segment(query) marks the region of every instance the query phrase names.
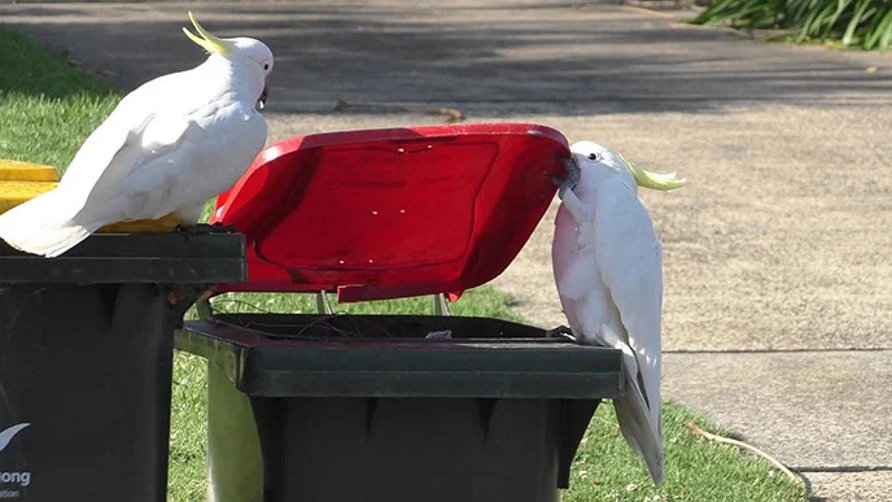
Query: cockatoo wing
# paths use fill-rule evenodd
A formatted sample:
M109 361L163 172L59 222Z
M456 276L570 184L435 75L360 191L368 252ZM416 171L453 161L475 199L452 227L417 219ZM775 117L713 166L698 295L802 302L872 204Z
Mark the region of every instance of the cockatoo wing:
M621 185L618 180L609 180L599 187L594 214L594 225L597 260L601 278L619 314L624 333L611 331L608 325L604 324L602 335L606 338L619 338L632 349L637 368L626 363L631 385L627 396L615 402L621 428L631 444L636 444L657 484L662 480L663 459L660 414L661 314L662 306L662 251L649 215L633 191Z
M114 158L134 134L140 134L162 108L159 103L168 103L167 109L176 107L177 103L169 101L171 97L181 95L180 89L191 87L189 80L189 72L178 72L159 77L142 85L124 97L110 114L88 137L81 146L66 171L60 185L72 194L76 194L85 200L100 176L104 174ZM188 115L197 105L179 111L179 115ZM178 131L171 131L170 135L176 135ZM74 207L76 212L81 207Z
M659 383L659 367L661 352L662 268L662 251L649 215L644 207L632 192L618 190L604 190L599 193L595 215L596 250L600 273L620 314L622 323L626 330L629 344L639 356L638 360L647 389ZM652 398L647 396L649 402L659 403L658 394ZM652 387L658 392L659 384Z
M95 185L120 154L133 144L133 137L140 134L155 116L159 100L163 100L165 88L171 90L176 86L184 84L181 80L186 71L164 76L147 83L125 96L103 123L92 132L81 146L65 173L58 187L10 210L0 216L0 237L15 248L36 254L55 256L70 248L98 229L78 224L72 220L83 208Z
M649 402L659 403L659 323L655 347L651 343L643 353L641 341L632 342L625 326L626 318L640 319L647 306L634 304L636 288L651 287L661 290L658 262L656 275L649 275L653 264L639 269L630 266L625 260L646 260L650 258L647 234L652 228L649 218L632 191L615 180L608 179L599 184L596 191L586 190L579 196L570 190L565 193L556 219L552 255L556 285L564 312L572 331L580 342L607 346L621 350L626 374L626 394L613 401L621 431L631 448L644 459L656 484L662 483L663 457L658 404L654 412ZM655 349L657 360L645 356ZM618 304L614 295L621 297Z
M162 199L166 196L164 184L172 179L168 170L177 169L186 172L201 159L195 159L188 164L177 164L175 159L169 159L170 153L179 152L178 159L191 161L187 138L200 135L200 126L191 118L174 115L150 117L140 129L130 131L126 140L89 189L88 196L83 206L73 219L86 226L102 225L115 222L146 218L157 218L176 208L176 201L165 199L167 203L158 205L160 210L168 209L162 215L148 208L148 200L153 194Z
M121 180L150 161L156 155L174 148L181 141L181 137L168 144L153 142L150 150L142 148L145 129L154 117L147 117L146 121L133 130L125 131L126 135L116 150L111 150L111 154L101 149L90 148L87 153L96 155L98 163L108 158L106 165L93 164L94 170L82 169L83 177L65 175L68 180L76 180L67 184L63 182L55 189L14 208L0 216L0 234L8 243L21 250L50 257L63 253L106 224L129 219L120 203L114 205L112 199L128 195L120 191ZM91 155L80 155L80 165L88 165ZM114 140L120 139L116 134Z
M203 203L231 186L244 171L266 142L266 122L261 116L237 103L227 103L222 105L209 105L186 116L167 113L154 116L141 132L133 132L92 188L88 203L73 219L85 223L102 219L102 224L117 221L160 217L170 212L194 207Z
M104 225L120 221L160 217L170 212L188 209L194 214L194 208L228 188L234 183L264 145L267 133L266 123L262 116L241 104L222 97L208 96L199 101L180 85L187 71L162 77L146 84L126 97L100 127L93 132L76 155L58 188L0 215L0 237L18 249L46 256L56 256L66 251ZM180 88L180 95L169 96ZM168 97L165 105L157 106Z

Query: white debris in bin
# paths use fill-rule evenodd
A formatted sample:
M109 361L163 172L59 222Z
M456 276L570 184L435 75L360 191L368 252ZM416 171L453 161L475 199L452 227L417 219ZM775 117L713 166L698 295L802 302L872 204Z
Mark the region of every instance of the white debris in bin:
M452 338L452 334L451 330L445 330L441 331L432 331L428 333L425 337L425 339L432 340L448 340Z

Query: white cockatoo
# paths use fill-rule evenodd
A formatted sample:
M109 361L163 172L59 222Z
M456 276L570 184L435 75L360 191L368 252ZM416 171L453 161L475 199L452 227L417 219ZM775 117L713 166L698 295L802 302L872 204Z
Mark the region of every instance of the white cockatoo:
M558 190L562 203L556 218L552 253L555 279L562 306L576 341L587 344L608 346L622 351L625 370L625 395L613 401L621 431L630 447L644 459L655 484L662 483L664 463L661 426L660 404L662 276L662 251L648 213L637 197L636 185L661 190L677 189L684 183L673 174L654 174L637 167L601 145L588 141L572 144L570 167L578 166L578 181L572 190L568 181Z
M56 188L0 215L0 238L19 250L50 257L63 253L104 225L124 221L159 218L171 212L185 225L196 224L205 202L234 184L265 144L267 136L267 123L258 110L265 103L268 78L273 67L273 54L263 42L249 38L221 39L205 31L190 12L189 16L198 34L183 29L187 36L210 54L207 60L193 69L161 76L144 84L123 98L111 114L84 142Z

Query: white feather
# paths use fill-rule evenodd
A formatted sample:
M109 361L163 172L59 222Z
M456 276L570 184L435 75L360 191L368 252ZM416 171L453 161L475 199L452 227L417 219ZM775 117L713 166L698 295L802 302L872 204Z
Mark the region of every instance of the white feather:
M618 157L595 143L576 143L571 149L581 170L580 180L575 189L565 193L557 217L552 251L555 279L562 305L575 336L584 343L608 346L622 351L626 373L627 394L614 402L621 431L629 444L644 460L655 483L662 483L664 466L660 409L662 273L661 250L648 213L637 197L633 179ZM595 160L588 159L590 152L600 156Z

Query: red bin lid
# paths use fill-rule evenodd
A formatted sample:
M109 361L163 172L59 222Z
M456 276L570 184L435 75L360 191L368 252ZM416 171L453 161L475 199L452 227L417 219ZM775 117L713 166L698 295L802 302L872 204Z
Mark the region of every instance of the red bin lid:
M336 291L341 302L392 298L446 292L453 301L465 290L485 283L502 273L522 248L547 209L556 190L551 177L564 175L561 160L570 156L566 138L554 129L532 124L498 123L357 131L312 135L287 139L264 150L230 191L220 196L212 221L234 226L247 237L248 283L220 285L217 291Z

